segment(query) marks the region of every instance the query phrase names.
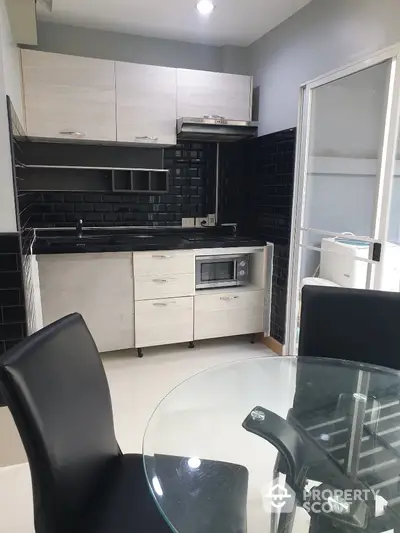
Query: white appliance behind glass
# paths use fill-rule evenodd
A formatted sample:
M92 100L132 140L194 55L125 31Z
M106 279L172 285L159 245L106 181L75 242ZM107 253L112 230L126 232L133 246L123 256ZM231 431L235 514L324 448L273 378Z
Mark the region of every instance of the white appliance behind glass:
M241 254L239 255L201 256L196 257L196 289L203 289L227 287L233 287L247 285L249 282L249 254Z
M334 282L343 287L366 289L368 263L357 260L357 258L369 259L369 244L361 241L353 241L343 238L323 238L321 246L321 251L320 278ZM386 250L383 265L382 290L400 292L400 246L392 243L386 243Z

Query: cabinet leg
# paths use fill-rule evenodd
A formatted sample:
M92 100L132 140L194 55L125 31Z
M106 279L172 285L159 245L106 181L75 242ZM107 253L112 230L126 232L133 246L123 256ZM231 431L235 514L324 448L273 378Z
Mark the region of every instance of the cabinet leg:
M140 358L144 357L143 356L143 350L142 348L138 348L137 351L137 356Z
M190 341L188 347L191 349L195 348L195 345L193 341Z
M255 344L257 336L255 335L257 334L253 334L251 337L251 344Z

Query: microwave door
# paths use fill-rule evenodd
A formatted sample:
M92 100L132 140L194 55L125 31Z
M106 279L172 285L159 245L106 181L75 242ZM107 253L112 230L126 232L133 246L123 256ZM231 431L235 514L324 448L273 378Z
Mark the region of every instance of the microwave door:
M196 288L229 287L236 284L236 260L229 255L220 257L218 256L202 257L196 261Z

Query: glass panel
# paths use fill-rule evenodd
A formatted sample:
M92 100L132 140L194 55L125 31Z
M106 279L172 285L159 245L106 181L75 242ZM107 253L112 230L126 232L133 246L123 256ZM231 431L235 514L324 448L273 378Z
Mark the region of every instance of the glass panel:
M382 263L379 270L379 278L377 282L377 288L388 291L400 292L400 133L399 133L394 174L393 178L391 203L389 207L389 219L387 239L383 246Z
M221 262L201 263L201 278L202 282L208 282L217 281L230 280L234 279L235 264L233 260L228 262Z
M293 354L297 354L297 347L300 329L301 305L301 291L305 285L313 285L365 289L372 285L375 273L376 264L371 262L373 243L360 239L351 238L347 235L334 237L309 231L301 231L300 251L300 284L296 303L297 307L296 322L296 346Z
M321 283L336 283L340 286L359 288L373 288L375 280L375 267L367 260L372 258L372 244L340 242L346 232L362 241L362 237L374 238L376 230L377 204L380 181L380 173L391 66L390 60L313 89L311 93L311 106L307 169L304 192L302 226L306 230L315 230L302 235L300 243L309 247L298 252L297 290L292 291L290 314L291 318L287 333L289 353L295 353L296 326L299 315L299 294L305 278L319 277ZM346 251L343 257L338 250ZM313 251L310 246L319 249Z
M307 183L303 226L307 228L316 228L337 233L348 232L358 235L373 237L376 214L376 203L379 181L379 173L387 103L388 83L390 71L390 62L385 62L315 89L312 93L312 105Z

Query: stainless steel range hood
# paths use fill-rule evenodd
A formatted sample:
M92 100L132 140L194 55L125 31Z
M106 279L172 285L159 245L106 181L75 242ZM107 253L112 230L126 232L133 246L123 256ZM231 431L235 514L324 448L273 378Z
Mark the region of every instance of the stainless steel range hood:
M255 122L228 120L223 117L214 116L200 118L192 117L184 117L177 120L177 134L179 140L208 141L223 142L233 142L257 136L258 124Z

